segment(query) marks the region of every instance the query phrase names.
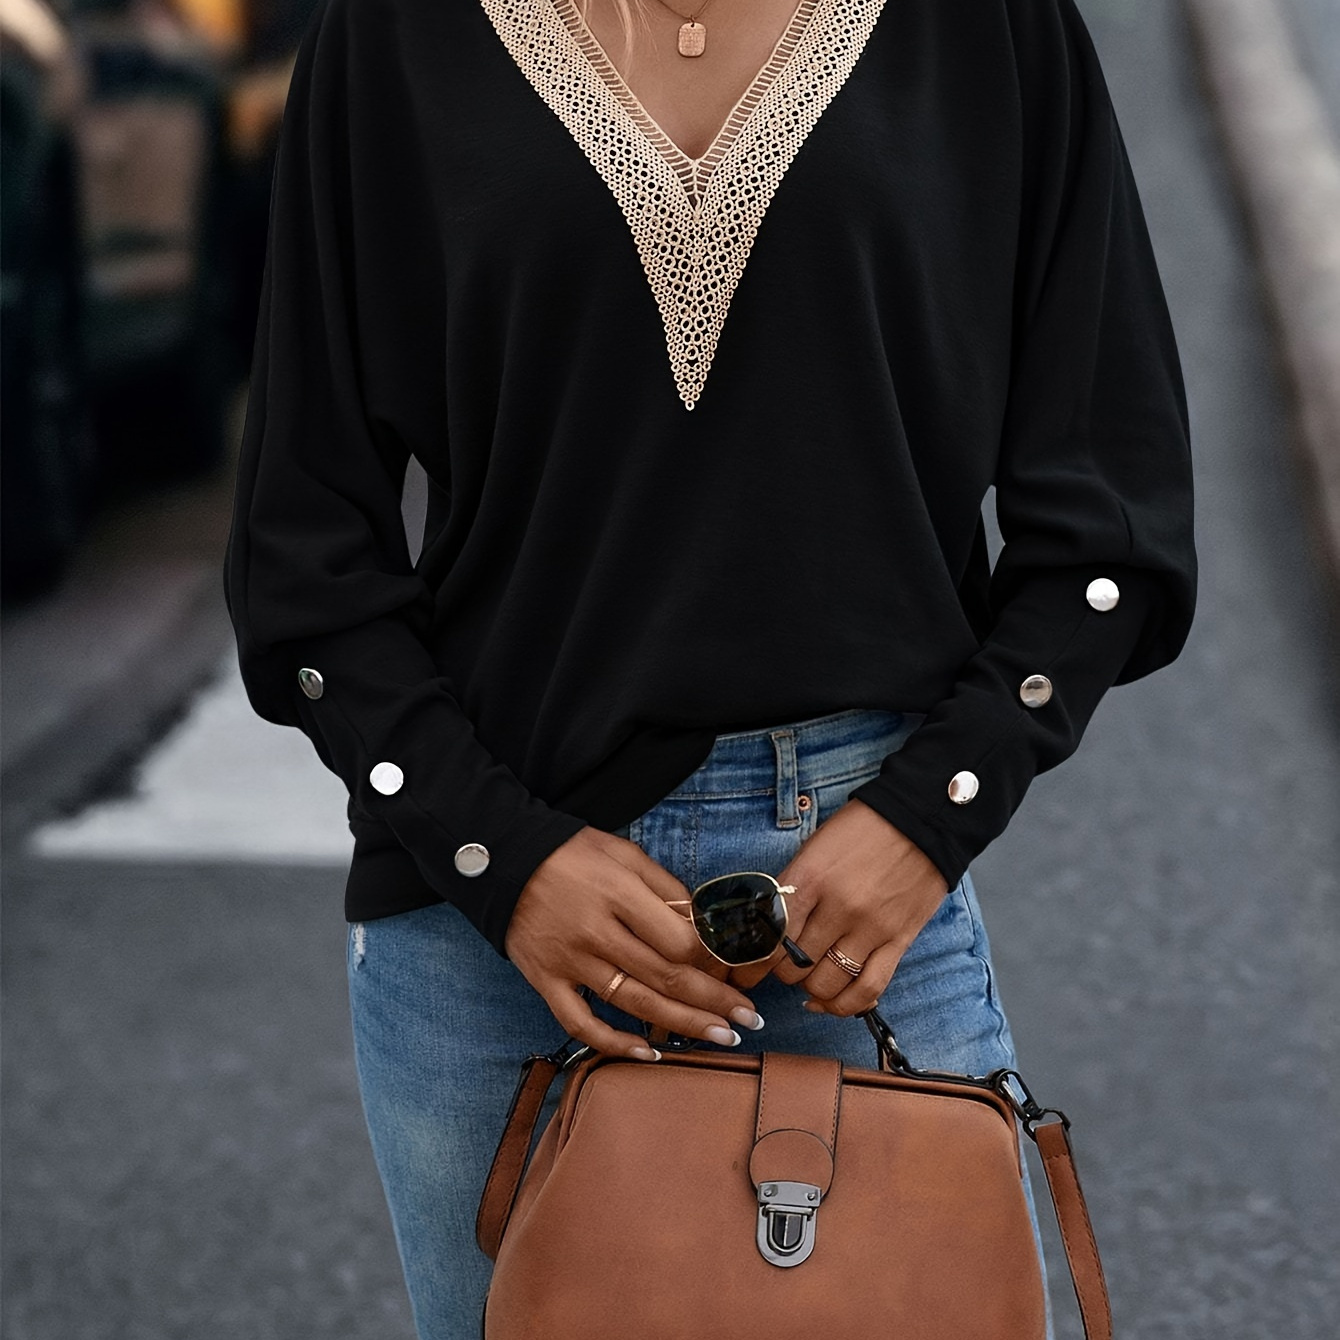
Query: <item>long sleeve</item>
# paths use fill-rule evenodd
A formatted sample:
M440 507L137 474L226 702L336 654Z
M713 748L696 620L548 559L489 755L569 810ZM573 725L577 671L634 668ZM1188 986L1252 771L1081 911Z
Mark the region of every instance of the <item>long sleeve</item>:
M389 826L435 892L461 909L499 953L516 898L537 865L585 824L542 803L480 743L452 682L439 672L425 641L435 595L410 561L399 505L408 459L445 435L445 291L429 183L406 83L397 77L397 13L379 0L325 0L308 25L296 59L274 174L267 255L224 581L245 688L259 716L306 732L323 763L346 783L352 808Z
M1173 333L1128 158L1092 42L1071 0L1022 0L1011 8L1018 58L1024 150L1011 386L995 478L997 510L1004 546L991 577L987 634L950 691L875 779L853 792L922 847L951 885L1010 821L1034 776L1071 756L1106 689L1145 675L1175 659L1186 639L1194 608L1196 581L1187 410Z

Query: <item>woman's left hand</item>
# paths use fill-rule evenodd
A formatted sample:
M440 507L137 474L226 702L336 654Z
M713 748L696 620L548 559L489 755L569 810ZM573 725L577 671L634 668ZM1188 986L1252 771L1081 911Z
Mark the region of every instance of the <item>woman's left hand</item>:
M785 982L802 984L811 1001L806 1008L836 1015L851 1016L875 1007L906 950L940 905L948 890L944 876L923 852L886 819L859 800L850 800L820 825L777 879L783 885L794 885L797 892L786 896L790 915L789 936L815 961L813 969L797 969L781 949L768 962L733 971L730 982L746 990L771 972ZM855 978L825 955L830 947L863 966Z

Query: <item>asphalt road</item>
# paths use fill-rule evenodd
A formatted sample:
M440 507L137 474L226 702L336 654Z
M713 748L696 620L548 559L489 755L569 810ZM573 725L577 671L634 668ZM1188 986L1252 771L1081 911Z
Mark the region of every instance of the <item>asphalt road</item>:
M1179 335L1194 418L1203 581L1198 624L1176 666L1108 696L1076 758L1038 781L1011 828L974 867L1025 1072L1038 1096L1069 1111L1122 1336L1150 1340L1331 1340L1340 1314L1340 1102L1340 732L1335 639L1301 530L1285 413L1256 286L1175 3L1090 0L1083 4L1104 60L1146 204ZM304 855L272 850L278 807L330 779L282 730L254 723L278 752L230 761L216 743L227 678L146 764L146 796L39 834L40 847L6 849L4 924L3 1332L11 1340L409 1339L408 1313L353 1082L344 994L339 815L313 824ZM1064 1337L1078 1334L1063 1281L1056 1290ZM272 857L245 863L228 854L228 838Z

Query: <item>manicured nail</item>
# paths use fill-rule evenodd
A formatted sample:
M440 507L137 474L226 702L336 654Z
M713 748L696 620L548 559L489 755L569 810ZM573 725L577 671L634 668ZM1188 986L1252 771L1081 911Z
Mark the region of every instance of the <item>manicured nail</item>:
M818 1013L826 1013L824 1007L818 1002L808 999L803 1002L803 1008L809 1012Z
M657 1050L647 1047L639 1047L631 1048L629 1053L633 1058L648 1061L658 1061L662 1059L662 1054Z
M758 1031L764 1027L763 1017L752 1010L742 1007L736 1007L730 1011L730 1018L742 1026L752 1031Z
M732 1047L740 1045L741 1040L740 1036L732 1030L721 1026L711 1026L705 1030L705 1038L722 1046Z

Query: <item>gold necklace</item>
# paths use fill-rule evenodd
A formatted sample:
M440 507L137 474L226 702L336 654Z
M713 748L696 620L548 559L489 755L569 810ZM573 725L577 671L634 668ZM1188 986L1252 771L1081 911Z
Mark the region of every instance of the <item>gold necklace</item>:
M682 19L687 20L680 27L678 35L678 52L683 57L699 57L705 52L706 34L706 26L696 21L699 16L712 0L705 0L692 15L686 16L674 9L664 0L659 0L665 7Z

